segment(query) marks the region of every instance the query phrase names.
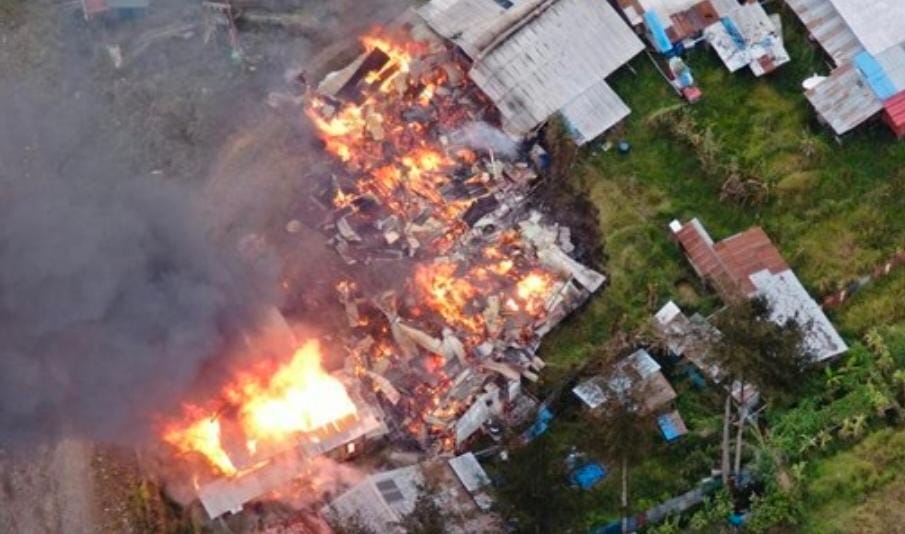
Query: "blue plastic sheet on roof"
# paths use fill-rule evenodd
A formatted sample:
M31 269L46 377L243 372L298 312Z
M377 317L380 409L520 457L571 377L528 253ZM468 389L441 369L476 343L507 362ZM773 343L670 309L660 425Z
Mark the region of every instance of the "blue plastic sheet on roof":
M738 49L742 50L747 47L747 43L740 30L732 19L728 17L722 17L721 22L724 27Z
M657 423L665 440L671 442L679 438L682 434L676 426L670 414L665 414L657 417Z
M652 11L646 11L643 16L644 22L650 33L654 45L658 52L666 54L672 50L673 46L666 32L664 27L656 13Z
M584 490L591 489L606 477L606 469L600 463L589 463L580 467L572 472L569 477L571 483Z
M855 56L854 61L856 66L873 91L880 100L884 101L894 96L897 92L896 87L888 76L883 68L877 60L868 52L864 51Z

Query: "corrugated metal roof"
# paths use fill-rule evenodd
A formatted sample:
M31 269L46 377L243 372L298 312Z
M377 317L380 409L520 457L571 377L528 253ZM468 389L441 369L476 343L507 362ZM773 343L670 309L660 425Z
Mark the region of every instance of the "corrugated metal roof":
M266 464L261 467L243 473L239 476L232 478L220 478L202 486L198 491L198 495L203 507L210 518L214 519L227 513L237 513L242 510L244 504L288 483L292 479L301 475L308 462L304 457L291 451L272 459Z
M854 64L858 69L864 79L880 100L885 100L895 95L897 91L893 83L886 73L882 65L869 53L866 51L857 55L854 60Z
M708 280L721 295L735 294L736 286L713 247L713 241L697 218L684 225L680 225L674 230L674 234L685 252L692 266L699 276Z
M509 9L494 0L433 0L418 9L419 15L438 33L454 42L471 58L476 58L494 39L528 14L550 0L516 0Z
M844 134L870 119L882 109L882 103L875 94L865 82L855 67L850 64L846 64L833 71L831 75L812 89L804 93L806 97L821 117L839 135Z
M542 13L498 44L475 62L470 72L471 79L494 101L501 113L505 130L514 135L524 135L591 88L643 50L644 45L606 0L561 0L552 4Z
M887 121L898 133L905 125L905 91L898 94L884 103L884 109Z
M755 292L755 288L750 279L750 275L765 269L775 273L788 269L788 265L763 230L759 227L755 227L716 243L712 241L698 220L694 218L690 223L683 226L676 234L695 270L703 277L712 283L717 291L725 298L740 296L747 297Z
M834 6L864 47L872 54L876 55L891 47L905 42L905 3L901 0L832 0Z
M837 66L846 63L859 53L864 50L856 35L841 16L830 0L786 0L787 4L793 9L813 36L833 59Z
M751 275L764 269L774 273L788 269L789 267L767 235L760 227L754 227L750 229L715 244L714 249L721 259L724 266L737 285L746 295L754 292L755 288L750 279Z
M341 518L357 518L366 526L376 532L392 532L401 534L404 530L397 524L403 517L413 511L419 492L419 487L423 482L424 478L419 466L411 466L379 473L370 476L329 503L330 510Z
M814 361L823 361L845 352L848 348L821 308L810 296L792 271L788 270L778 273L772 273L766 270L753 274L751 278L759 293L767 299L772 309L771 320L781 325L791 318L805 329L805 343Z
M897 92L905 90L905 45L899 45L890 48L880 54L875 58L882 67L886 75L894 86Z
M844 352L847 347L815 301L809 295L763 230L757 226L746 231L714 244L711 248L719 263L703 268L695 263L698 258L710 258L709 254L704 256L698 251L697 255L688 254L690 260L699 272L718 273L722 271L737 284L738 289L746 298L759 294L767 298L773 307L771 320L782 324L788 319L794 319L806 329L806 342L815 360L820 361ZM708 235L694 224L687 224L676 232L684 247L690 236L698 236L692 238L695 248L707 247ZM664 312L664 316L671 316L672 320L679 316L675 308L670 308ZM669 333L665 324L660 330Z
M489 485L490 481L489 477L480 464L474 454L470 452L453 458L448 461L450 466L467 491L470 493L475 493L485 486Z
M576 144L581 145L597 137L618 123L630 114L630 109L608 84L605 80L601 80L586 91L574 99L561 110L561 114Z

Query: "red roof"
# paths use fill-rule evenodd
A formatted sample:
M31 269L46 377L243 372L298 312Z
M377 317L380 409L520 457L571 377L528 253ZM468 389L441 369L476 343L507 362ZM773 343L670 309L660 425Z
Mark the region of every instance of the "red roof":
M714 243L701 224L696 219L680 227L675 233L689 260L699 275L708 280L724 297L749 296L757 290L750 279L751 275L764 270L777 274L790 268L761 227L755 227L719 242Z
M884 121L896 132L897 136L902 137L905 135L905 90L889 99L884 103Z

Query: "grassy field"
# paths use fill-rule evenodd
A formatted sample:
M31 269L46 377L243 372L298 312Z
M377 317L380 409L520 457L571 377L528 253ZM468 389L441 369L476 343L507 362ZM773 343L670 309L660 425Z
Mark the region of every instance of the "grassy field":
M544 379L551 387L593 356L594 350L618 332L642 332L652 313L671 298L690 311L712 312L720 302L702 286L669 236L668 221L699 217L716 240L761 224L815 297L819 297L866 273L905 244L905 149L882 124L867 125L845 139L841 145L818 124L800 89L800 82L814 72L826 73L822 55L807 43L797 22L784 14L785 37L793 62L767 78L755 79L749 72L728 73L713 52L693 51L687 61L706 96L702 101L681 111L698 133L710 138L711 153L704 155L681 137L651 126L651 117L681 103L646 56L641 56L613 79L613 86L632 108L632 116L609 140L627 139L633 146L629 155L594 147L584 150L574 178L600 210L600 229L605 241L608 288L546 340L541 353L551 366ZM691 445L664 446L631 476L636 511L668 495L689 489L715 461L719 403L679 381L679 404L692 432ZM863 292L831 317L848 341L858 341L869 328L905 322L905 272L901 271ZM719 199L724 178L714 169L736 169L769 185L769 200L760 206L740 205ZM584 500L585 524L618 516L618 477L612 476ZM566 420L553 425L549 438L563 455L571 445L582 445L582 430ZM900 479L870 490L879 500L851 510L852 518L900 497L905 488ZM817 518L835 508L830 496L816 491L809 505ZM848 456L815 467L818 491L836 462L848 462ZM866 491L852 491L852 500L863 499ZM821 531L817 522L811 531Z
M808 511L807 520L802 529L806 533L862 532L866 533L899 532L905 522L905 458L905 431L885 429L871 435L850 450L816 462L809 469L811 473L807 487L808 498L806 504Z
M840 145L817 122L800 89L800 82L813 72L826 72L820 55L802 38L799 27L786 17L786 39L793 61L769 77L757 79L747 72L729 74L711 51L694 51L688 60L706 97L686 111L700 131L711 131L721 165L736 167L770 184L770 200L761 207L742 206L719 200L723 177L708 174L692 147L649 126L650 115L680 102L646 57L640 56L631 64L636 74L625 70L615 77L614 86L633 110L622 130L610 138L628 140L634 147L629 155L589 148L582 159L576 176L600 210L600 223L608 259L605 266L611 286L582 313L548 339L543 353L557 371L583 362L591 348L606 340L613 331L638 329L669 298L691 309L711 310L716 301L701 287L667 233L669 220L699 217L717 240L755 225L763 226L812 293L818 296L840 287L869 270L905 244L905 150L882 124L871 124L855 132ZM863 294L833 318L848 337L860 336L868 326L905 320L905 274L899 273L877 288Z

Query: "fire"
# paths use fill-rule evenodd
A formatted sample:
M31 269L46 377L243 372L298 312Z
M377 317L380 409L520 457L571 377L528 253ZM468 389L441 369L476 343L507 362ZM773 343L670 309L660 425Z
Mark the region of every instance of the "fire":
M524 303L526 311L531 315L536 316L543 310L544 302L550 293L553 282L552 278L548 273L540 271L536 271L530 273L519 281L516 287L516 293L519 299Z
M356 408L342 383L322 369L319 345L316 341L310 341L297 350L289 363L281 368L263 384L252 380L244 385L242 393L245 399L240 412L246 432L255 442L280 440L297 432L310 432L327 426L355 414Z
M466 312L470 301L478 295L478 288L471 284L467 278L456 273L457 265L451 262L439 262L431 265L417 265L415 272L415 284L428 305L443 317L447 323L462 329L471 334L479 334L484 330L483 322L479 315Z
M230 476L236 474L237 470L221 445L221 433L220 422L213 416L200 419L192 423L187 428L171 428L164 436L164 440L184 453L196 452L202 455L216 468L222 473Z
M246 372L224 390L223 396L237 414L237 420L246 439L244 444L247 452L253 455L262 444L284 444L296 434L315 431L356 415L356 407L342 383L323 369L318 341L309 341L297 350L289 361L280 366L268 377ZM236 475L238 471L226 450L221 435L221 424L217 410L200 416L198 407L186 407L190 415L186 424L172 424L164 433L164 440L183 453L196 453L202 455L218 471L228 476Z

